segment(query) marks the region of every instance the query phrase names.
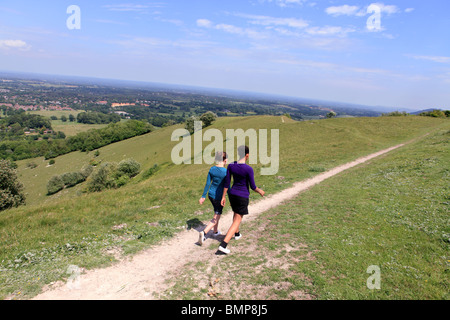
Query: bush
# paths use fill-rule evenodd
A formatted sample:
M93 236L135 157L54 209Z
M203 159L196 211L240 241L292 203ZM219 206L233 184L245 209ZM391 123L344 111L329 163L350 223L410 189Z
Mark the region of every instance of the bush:
M0 211L8 209L13 207L17 207L25 203L25 197L23 193L23 185L18 181L17 174L14 164L9 161L5 160L0 160Z
M80 183L85 181L93 171L93 166L87 165L82 168L79 172L73 172L65 173L61 175L57 175L51 178L47 185L47 189L48 195L52 195L62 190L66 187L69 188L74 186Z
M115 188L116 186L113 175L117 168L117 164L113 163L105 163L100 166L98 170L92 174L88 184L87 190L90 192L98 192L104 190L104 189Z
M387 113L383 113L382 116L385 117L397 117L406 116L410 115L408 113L404 111L402 112L398 111L394 111L394 112Z
M81 173L79 172L72 172L68 173L65 173L61 175L61 179L63 180L65 188L66 187L72 187L84 181L85 179Z
M130 178L131 178L139 174L140 170L140 166L141 167L139 163L133 159L126 159L128 160L124 160L119 163L118 169L120 173L126 175Z
M47 189L48 195L51 195L56 193L64 189L65 185L63 180L61 176L57 175L54 175L49 181L47 185Z
M112 189L119 188L124 185L128 183L130 179L139 174L141 165L133 159L127 159L122 161L118 164L114 162L106 163L102 164L97 171L92 174L89 180L87 188L87 192L98 192L107 189Z
M83 166L83 167L80 172L84 179L85 181L88 178L93 171L93 166L91 165L87 165Z

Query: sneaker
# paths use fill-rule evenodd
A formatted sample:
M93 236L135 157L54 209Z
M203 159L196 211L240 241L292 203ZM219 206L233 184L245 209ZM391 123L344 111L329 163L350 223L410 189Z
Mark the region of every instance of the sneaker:
M228 248L224 248L221 246L220 245L218 250L222 252L222 253L229 254L231 252Z
M242 234L239 234L239 236L235 236L234 239L236 240L240 240L238 239L242 238Z
M213 234L215 238L216 237L218 236L221 235L221 232L219 231Z
M200 231L202 232L199 232L199 238L198 243L201 245L199 246L203 245L203 244L206 240L206 239L204 231Z

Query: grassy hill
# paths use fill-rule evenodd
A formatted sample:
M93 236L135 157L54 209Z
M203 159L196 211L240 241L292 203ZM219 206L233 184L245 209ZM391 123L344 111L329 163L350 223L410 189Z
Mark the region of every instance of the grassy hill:
M29 297L37 293L43 285L68 276L66 272L68 265L74 264L84 268L90 268L110 264L114 259L112 252L119 250L125 253L132 253L156 243L163 238L171 236L182 228L190 227L211 217L209 207L199 207L197 201L201 195L209 165L174 165L170 158L171 151L176 142L171 142L170 137L176 126L161 129L148 134L101 148L96 161L119 161L130 157L141 163L143 172L157 164L160 169L148 179L138 176L131 183L120 189L88 194L82 192L83 184L49 197L45 195L47 182L53 175L78 170L94 158L93 154L76 152L56 158L56 163L49 167L43 158L19 161L19 175L27 194L27 206L0 213L0 289L0 297L12 294L17 298ZM448 125L448 121L425 117L332 119L316 121L294 122L283 117L262 117L220 118L212 127L220 130L241 128L280 129L280 169L277 176L259 176L259 166L255 166L257 183L269 194L279 191L298 181L362 156L409 140ZM39 166L31 170L26 164L33 160Z
M186 266L181 269L161 298L176 299L265 299L378 300L449 300L449 274L450 266L449 248L450 240L449 215L449 195L450 131L448 125L437 132L362 166L356 167L329 179L276 208L266 212L250 223L244 224L241 229L244 239L233 243L233 254L222 259ZM378 266L380 274L379 289L371 289L371 266ZM214 288L207 285L214 280Z

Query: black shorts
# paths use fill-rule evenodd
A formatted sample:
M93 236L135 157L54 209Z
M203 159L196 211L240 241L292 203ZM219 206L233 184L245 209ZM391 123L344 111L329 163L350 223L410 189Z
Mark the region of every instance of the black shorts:
M214 213L220 215L221 215L223 211L223 206L221 204L221 200L217 200L212 198L213 197L209 196L209 200L210 200L212 204L214 209Z
M248 209L249 202L249 198L246 198L229 194L228 195L233 212L242 215L247 215L249 214Z

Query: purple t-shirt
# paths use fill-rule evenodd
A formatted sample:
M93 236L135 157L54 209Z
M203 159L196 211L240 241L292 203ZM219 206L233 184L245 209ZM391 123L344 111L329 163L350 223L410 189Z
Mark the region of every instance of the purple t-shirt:
M252 167L246 164L240 164L236 162L228 165L227 170L227 174L225 178L224 187L229 189L228 192L233 195L248 198L250 194L249 187L254 191L257 187L254 180L254 172ZM230 190L231 175L233 178L233 185Z

